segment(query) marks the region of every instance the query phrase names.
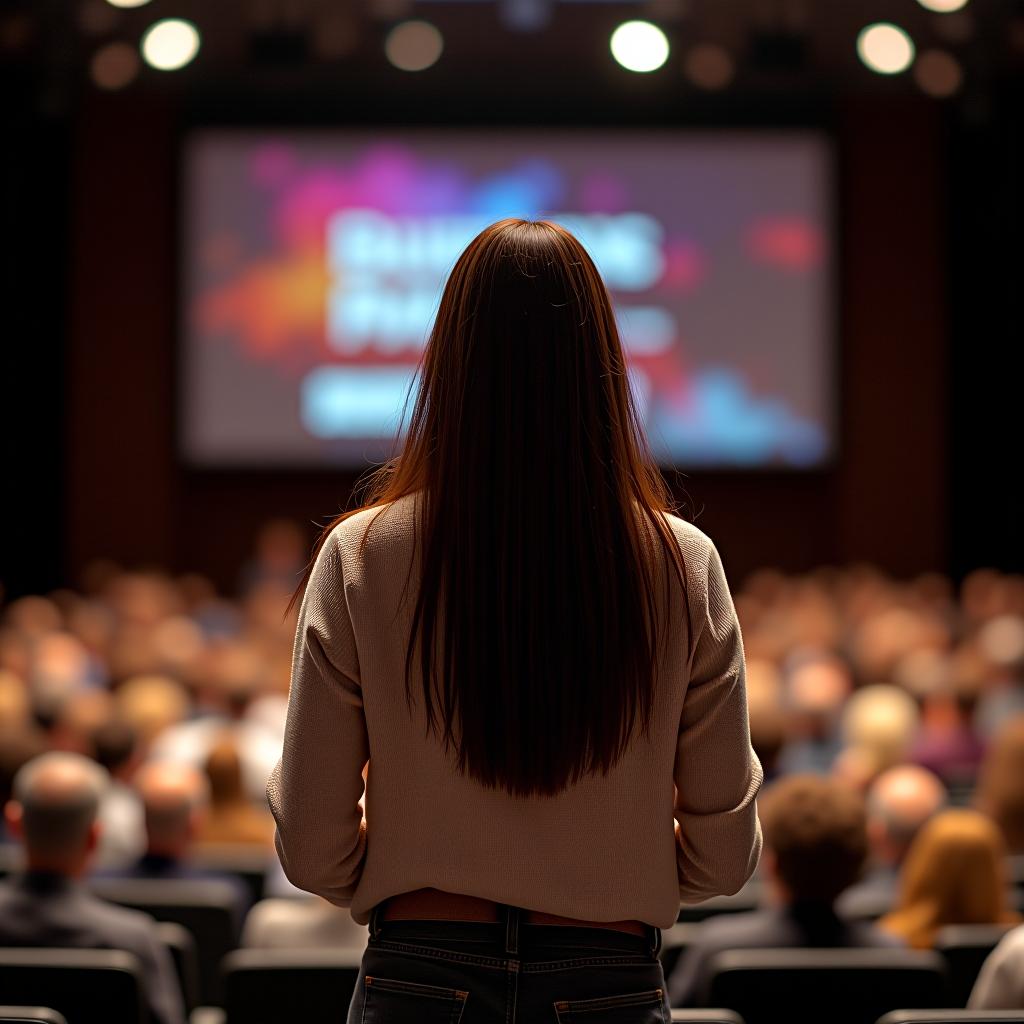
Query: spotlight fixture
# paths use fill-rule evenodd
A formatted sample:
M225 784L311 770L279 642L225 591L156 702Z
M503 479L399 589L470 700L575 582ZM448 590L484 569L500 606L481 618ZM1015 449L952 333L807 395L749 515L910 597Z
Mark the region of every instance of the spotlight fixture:
M200 47L200 34L192 23L183 19L169 18L155 22L144 34L141 43L141 51L144 59L151 67L161 70L176 70L188 65L196 55Z
M876 23L863 28L857 38L857 52L863 63L871 70L880 74L896 74L906 70L914 60L915 48L910 36L899 26L889 23Z
M639 20L632 20L619 25L612 34L610 44L612 55L619 64L628 70L640 73L651 72L663 66L668 59L670 47L665 33L657 26L650 22Z
M946 13L961 10L968 2L968 0L918 0L919 4L926 9L938 13Z

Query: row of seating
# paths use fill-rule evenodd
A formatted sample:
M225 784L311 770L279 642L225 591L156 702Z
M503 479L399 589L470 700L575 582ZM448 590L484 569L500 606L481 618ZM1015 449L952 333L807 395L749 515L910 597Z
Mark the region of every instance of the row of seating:
M820 1024L871 1024L898 1008L912 1006L950 1013L947 965L938 953L895 949L804 950L738 950L719 953L713 960L704 1003L729 1010L747 1024ZM291 951L235 950L222 963L224 1010L200 1008L192 1017L195 1024L279 1024L300 1009L308 1020L336 1019L339 1007L349 1003L359 975L359 956L324 950ZM106 1024L114 1019L129 1024L144 1020L141 967L134 956L117 950L1 949L0 954L0 989L8 1000L25 1005L53 1005L55 993L61 998L53 1008L66 1016L68 1024ZM709 1020L707 1010L701 1010L677 1020ZM1024 1020L1024 1011L1006 1019ZM999 1019L991 1016L961 1019Z

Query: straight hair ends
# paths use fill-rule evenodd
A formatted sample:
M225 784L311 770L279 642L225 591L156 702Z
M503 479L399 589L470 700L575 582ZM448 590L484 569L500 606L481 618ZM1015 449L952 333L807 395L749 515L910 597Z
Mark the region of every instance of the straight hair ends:
M674 511L671 495L649 450L628 381L626 363L608 292L589 255L574 236L553 222L506 219L483 230L459 257L449 277L419 368L421 382L401 452L366 476L359 507L337 517L324 528L292 605L304 591L318 552L332 530L352 514L422 492L422 572L405 663L406 701L420 688L428 727L455 756L461 771L483 784L523 797L556 794L588 774L609 772L635 736L649 733L659 656L669 630L657 613L656 586L664 586L666 616L674 614L669 564L680 582L688 625L684 557L664 513Z

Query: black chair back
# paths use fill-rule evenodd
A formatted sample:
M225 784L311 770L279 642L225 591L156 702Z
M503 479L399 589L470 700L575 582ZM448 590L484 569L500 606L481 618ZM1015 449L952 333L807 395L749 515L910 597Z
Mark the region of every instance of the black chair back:
M887 1011L908 1006L935 1008L948 1005L945 962L938 953L892 948L870 949L790 949L734 950L716 954L711 960L703 1004L734 1009L749 1024L776 1024L780 1019L792 1024L872 1024Z
M0 1006L0 1024L67 1024L66 1018L56 1011L46 1007Z
M666 980L670 977L682 956L693 942L695 934L699 933L700 925L696 923L680 923L662 932L662 943L659 955Z
M223 994L221 985L220 962L226 954L237 947L240 933L237 905L237 891L230 883L217 879L103 879L90 880L90 887L97 895L120 905L144 911L159 921L175 923L186 929L194 938L199 958L199 993L202 1004L222 1006Z
M303 1020L342 1020L353 995L358 977L361 958L358 954L323 950L277 950L243 949L232 953L224 960L223 969L227 1024L276 1024L293 1019L297 1005L297 994L301 994Z
M952 1009L948 1010L899 1010L888 1013L879 1019L878 1024L1024 1024L1024 1010L967 1010Z
M671 1014L671 1021L675 1024L744 1024L742 1018L733 1011L725 1009L672 1009Z
M236 844L204 844L196 849L189 857L189 863L200 870L234 876L246 886L251 905L264 898L265 882L270 865L276 860L276 853L271 849L257 849Z
M191 933L182 926L171 922L157 922L156 929L160 940L170 951L181 988L186 1011L190 1013L196 1006L200 1005L199 958L195 941Z
M951 1006L960 1007L966 1006L972 989L985 960L1005 934L1011 925L954 925L941 929L936 942L936 950L943 955L948 965Z
M0 948L0 991L5 999L16 1005L51 1008L66 1017L66 1024L145 1024L147 1012L144 1005L142 967L134 955L123 951L49 948Z

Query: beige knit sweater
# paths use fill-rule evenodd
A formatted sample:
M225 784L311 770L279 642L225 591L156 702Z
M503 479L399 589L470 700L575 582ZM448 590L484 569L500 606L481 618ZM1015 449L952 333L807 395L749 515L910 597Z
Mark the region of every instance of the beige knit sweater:
M680 904L738 890L756 867L762 840L754 802L763 774L749 743L742 640L719 554L702 531L676 517L669 518L686 560L693 643L688 642L685 616L671 624L669 656L660 666L650 737L636 740L607 776L590 776L555 797L526 799L491 790L458 773L438 742L426 739L421 704L407 712L402 671L418 580L412 578L404 605L398 607L412 552L414 496L379 509L363 510L336 527L321 550L299 612L283 756L268 782L268 797L277 825L276 847L290 881L350 910L355 921L366 924L372 906L392 895L423 887L470 894L545 912L593 921L637 919L665 929L675 922ZM369 760L364 818L362 770ZM362 555L358 542L371 526Z

